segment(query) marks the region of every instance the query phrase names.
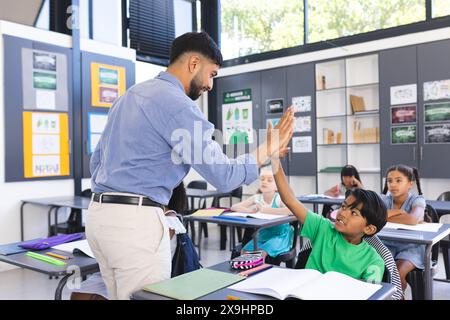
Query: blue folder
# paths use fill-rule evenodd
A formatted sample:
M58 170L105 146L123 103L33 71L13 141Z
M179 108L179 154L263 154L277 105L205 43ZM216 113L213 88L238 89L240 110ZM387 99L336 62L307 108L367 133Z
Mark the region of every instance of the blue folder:
M38 238L32 240L21 242L12 243L8 244L0 245L0 255L10 255L23 252L29 251L29 249L23 248L18 245L23 244L30 242L33 242L43 238Z

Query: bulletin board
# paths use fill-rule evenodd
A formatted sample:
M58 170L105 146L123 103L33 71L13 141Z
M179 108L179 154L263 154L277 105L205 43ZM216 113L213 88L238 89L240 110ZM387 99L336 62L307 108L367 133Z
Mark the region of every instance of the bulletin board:
M82 73L82 99L83 125L83 178L90 178L90 158L95 149L106 124L108 113L115 100L125 93L126 90L135 84L135 63L131 60L82 51L81 55Z
M72 177L71 147L72 133L72 90L71 49L13 36L3 35L4 49L4 69L5 163L5 182L34 180L65 179Z

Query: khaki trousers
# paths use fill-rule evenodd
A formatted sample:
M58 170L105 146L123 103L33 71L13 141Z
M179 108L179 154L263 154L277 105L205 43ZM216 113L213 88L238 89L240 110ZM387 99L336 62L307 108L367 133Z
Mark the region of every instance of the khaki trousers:
M162 210L157 207L104 203L91 201L88 211L86 223L86 237L100 267L102 277L107 287L109 298L123 300L130 299L130 295L135 291L142 289L145 285L169 279L171 274L171 254L168 228ZM131 195L123 193L106 193L108 194Z

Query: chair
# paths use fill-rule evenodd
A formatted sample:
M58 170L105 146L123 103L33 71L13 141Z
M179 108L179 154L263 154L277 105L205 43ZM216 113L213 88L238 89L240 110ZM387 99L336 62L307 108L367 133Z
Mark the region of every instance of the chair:
M287 268L294 268L295 261L297 254L297 248L296 250L298 236L299 232L299 223L298 221L294 221L290 223L293 227L294 229L294 233L293 244L290 250L275 257L272 257L268 256L267 255L266 262L270 264L279 265L283 262L284 262Z
M220 228L220 250L225 250L226 243L227 237L227 227L219 224ZM237 198L239 202L242 201L242 196L243 190L242 186L240 186L232 191L231 194L232 199ZM212 206L215 207L220 207L220 200L224 198L228 198L230 196L223 196L219 197L214 197L213 199ZM240 243L242 240L242 228L238 227L235 229L237 230L238 240ZM230 244L230 248L232 248L232 244ZM232 205L232 203L230 203L230 208ZM230 236L234 237L234 234Z
M424 270L417 268L408 273L406 280L411 287L412 295L412 300L424 300L424 289L425 285L424 280ZM438 223L439 219L438 215L435 209L431 205L427 204L425 210L424 222ZM436 272L436 268L438 263L439 247L440 243L438 242L432 247L431 260L431 272L433 276Z
M376 235L369 237L365 237L363 240L373 247L383 259L385 264L385 268L382 280L382 282L390 283L396 287L396 290L392 297L394 301L395 300L401 300L403 297L403 293L399 273L395 263L395 261L390 251L381 241ZM304 269L306 265L307 261L312 250L312 245L310 241L306 239L297 257L297 262L294 269Z
M66 222L56 224L56 234L60 233L67 234L76 233L85 231L85 228L82 223L82 209L72 209ZM91 198L92 194L91 189L87 189L82 191L81 196L84 197ZM50 235L54 235L55 229L55 225L50 226Z
M442 251L446 276L446 280L449 281L450 279L450 237L448 236L441 240L440 242L440 246ZM436 199L439 201L450 201L450 191L447 191L443 193ZM435 280L439 280L441 279L437 279ZM440 219L441 221L441 216Z
M207 185L206 181L200 180L194 180L190 182L189 182L186 188L198 189L205 190L207 189ZM199 199L198 205L196 208L195 206L193 197L191 197L190 200L189 208L192 212L198 209L206 208L206 199ZM208 238L208 233L207 224L205 223L201 223L199 232L204 232L205 239L207 236ZM195 237L195 229L194 222L190 222L190 224L193 240Z

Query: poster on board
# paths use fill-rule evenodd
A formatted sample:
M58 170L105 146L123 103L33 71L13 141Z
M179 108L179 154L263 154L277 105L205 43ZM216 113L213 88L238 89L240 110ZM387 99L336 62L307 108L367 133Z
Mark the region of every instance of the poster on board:
M294 109L294 113L303 112L310 112L311 110L311 96L300 96L296 97L293 97L292 100L292 105Z
M446 143L446 144L450 143L450 124L438 124L434 125L425 125L425 143L427 144Z
M395 145L404 144L413 144L417 143L417 129L415 125L410 125L412 126L399 126L391 127L391 144Z
M70 174L69 155L69 146L68 113L23 112L23 143L24 165L24 178L32 178L58 176L66 176Z
M450 121L450 102L446 102L442 103L424 104L424 112L425 122L443 122Z
M107 113L88 112L88 150L89 154L93 153L100 139L101 135L103 131L106 126L108 115Z
M301 136L299 137L293 137L292 140L292 152L295 153L308 153L312 152L312 137L310 136Z
M22 68L22 93L23 109L35 111L38 110L47 110L67 112L69 107L68 81L68 73L67 56L63 54L27 48L22 48L21 54Z
M424 101L434 100L445 99L450 99L450 79L445 80L435 81L425 82L423 85Z
M249 144L253 143L253 115L252 96L251 89L244 89L242 90L232 91L223 93L222 108L222 127L224 144Z
M299 132L297 133L306 132L311 132L311 117L309 116L305 116L307 117L297 117L295 121L294 133L295 132Z
M126 71L124 67L115 66L91 62L91 105L94 107L111 107L116 99L125 93L126 89Z
M396 106L391 108L391 124L401 124L412 123L416 123L417 120L416 105L407 105L405 106Z
M417 84L407 84L409 85L394 86L390 87L390 104L393 105L417 103Z

